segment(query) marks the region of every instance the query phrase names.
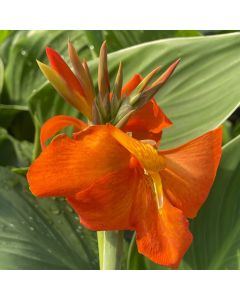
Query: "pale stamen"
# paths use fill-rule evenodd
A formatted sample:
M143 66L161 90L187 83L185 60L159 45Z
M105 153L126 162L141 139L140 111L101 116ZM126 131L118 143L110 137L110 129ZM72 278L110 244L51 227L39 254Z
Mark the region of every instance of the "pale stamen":
M141 142L145 144L149 144L154 147L158 146L157 145L156 141L149 139L144 139L146 140L141 140Z

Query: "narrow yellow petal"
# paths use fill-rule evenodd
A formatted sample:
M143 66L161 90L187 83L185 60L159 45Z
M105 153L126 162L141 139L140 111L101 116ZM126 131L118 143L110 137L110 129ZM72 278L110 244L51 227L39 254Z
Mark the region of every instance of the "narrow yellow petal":
M114 138L124 147L132 154L133 154L142 165L143 168L148 172L158 172L163 169L165 168L165 161L163 157L158 154L158 152L152 145L143 143L133 138L126 134L122 131L121 130L110 125L108 126L111 126L111 133Z

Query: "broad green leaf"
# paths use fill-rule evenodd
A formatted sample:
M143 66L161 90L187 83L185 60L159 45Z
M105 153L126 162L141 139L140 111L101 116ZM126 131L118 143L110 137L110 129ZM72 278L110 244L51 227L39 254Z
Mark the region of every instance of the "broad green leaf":
M233 137L232 130L232 123L230 121L226 120L223 125L222 128L223 135L222 140L222 144L224 145L228 143L232 138Z
M51 198L45 199L36 199L29 193L26 181L23 176L14 174L5 168L0 167L0 179L1 183L0 190L0 269L94 269L98 268L96 236L95 233L84 229L80 226L78 217L74 213L72 209L67 205L63 199L55 199Z
M0 45L12 32L12 30L0 30Z
M202 34L198 31L190 30L133 30L105 30L101 33L103 34L103 38L107 41L108 47L109 52L117 51L118 50L132 46L134 46L146 42L167 38L176 37L200 36Z
M223 34L228 33L239 32L239 30L201 30L200 32L204 35L210 35Z
M34 117L39 124L39 125L43 124L46 120L54 116L55 115L63 114L64 115L69 115L77 117L80 116L79 112L69 104L64 101L63 98L61 98L50 84L44 84L43 88L41 88L34 93L30 99L28 104L31 112Z
M176 37L182 37L199 36L202 34L198 31L194 30L86 30L85 33L88 39L90 46L91 51L93 52L95 57L99 57L99 51L103 41L106 40L108 47L108 53L112 52L142 43L165 38Z
M28 107L24 106L16 105L12 105L0 104L0 126L8 129L9 132L16 138L20 140L25 140L32 141L33 139L34 131L34 127L33 123Z
M100 30L85 30L85 33L88 40L90 49L93 54L93 57L97 57L99 56L99 52L102 44L105 39L104 32Z
M240 269L240 191L239 187L240 177L240 137L239 136L224 146L222 158L215 182L210 194L207 200L196 219L191 224L191 230L194 236L194 241L184 260L190 265L192 269Z
M174 74L157 95L156 99L167 115L174 123L172 127L165 130L163 135L163 139L161 144L162 148L170 148L184 143L218 126L239 106L240 100L240 87L239 83L240 73L240 33L230 34L204 37L182 38L166 39L143 44L118 51L109 55L109 63L110 77L113 79L117 71L118 63L122 60L125 82L129 80L133 74L138 73L145 75L158 65L162 65L164 69L177 58L181 57L181 62ZM96 82L97 66L97 60L92 63L92 71Z
M32 153L32 144L26 141L21 141L21 142L17 140L8 134L6 130L0 127L0 165L2 166L23 167L27 167L31 163Z
M84 32L85 31L46 31L32 31L20 32L20 35L13 39L11 43L8 47L8 56L5 73L6 87L9 97L8 102L3 103L20 104L26 104L27 100L34 90L39 88L45 80L36 63L36 59L46 63L47 59L45 52L45 48L48 46L53 47L67 59L67 43L69 38L73 42L77 50L81 53L81 57L89 59L91 55L89 50L88 41Z
M5 65L7 64L9 55L10 53L10 49L12 45L13 44L17 43L19 39L27 34L27 31L21 30L17 31L12 31L12 32L0 45L0 57Z
M28 107L13 105L8 105L0 104L0 126L6 128L8 128L11 124L16 116L21 112L28 112Z
M10 52L11 46L17 42L22 36L26 35L26 32L28 31L13 31L0 45L0 60L2 60L3 65L6 67L8 60L8 59ZM6 86L5 79L3 76L2 82L3 86L2 87L2 92L0 92L0 103L6 104L10 102L8 92Z
M234 127L233 134L234 137L238 136L239 134L240 136L240 121L238 121Z
M1 95L3 86L4 78L4 66L0 57L0 97Z

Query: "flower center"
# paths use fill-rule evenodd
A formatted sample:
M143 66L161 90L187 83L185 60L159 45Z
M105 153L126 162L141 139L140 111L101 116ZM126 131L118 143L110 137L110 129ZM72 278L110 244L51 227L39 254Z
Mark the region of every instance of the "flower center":
M153 190L158 209L161 209L163 206L163 191L161 178L158 172L149 172L145 169L144 168L144 173L150 177L152 181L153 186ZM141 140L141 142L145 144L149 144L156 149L157 149L157 145L156 141L152 140Z

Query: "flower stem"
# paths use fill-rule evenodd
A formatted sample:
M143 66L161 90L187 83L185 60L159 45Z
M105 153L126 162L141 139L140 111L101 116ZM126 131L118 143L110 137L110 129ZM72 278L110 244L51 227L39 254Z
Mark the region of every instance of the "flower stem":
M41 126L36 118L35 120L34 118L35 133L34 144L33 151L33 155L32 159L34 160L38 157L41 152L40 137L40 132Z
M103 270L117 270L121 269L121 261L123 249L123 232L119 231L101 231L103 232L98 232L98 243L99 253L100 269Z

